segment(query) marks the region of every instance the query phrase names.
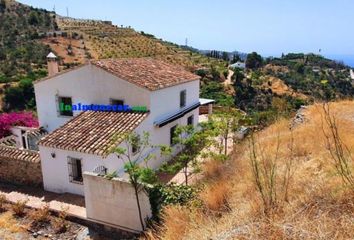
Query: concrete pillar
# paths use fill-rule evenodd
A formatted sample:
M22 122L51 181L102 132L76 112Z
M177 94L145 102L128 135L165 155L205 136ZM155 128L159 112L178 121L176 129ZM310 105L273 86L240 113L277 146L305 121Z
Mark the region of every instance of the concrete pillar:
M208 114L212 114L213 110L213 104L209 103L211 104L208 104Z

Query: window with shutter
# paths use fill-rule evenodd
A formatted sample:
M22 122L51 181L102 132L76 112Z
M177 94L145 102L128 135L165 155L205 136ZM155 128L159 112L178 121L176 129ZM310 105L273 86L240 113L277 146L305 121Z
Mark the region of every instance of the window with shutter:
M72 98L70 97L58 97L59 109L59 115L62 116L73 116L72 105Z
M83 182L82 168L82 164L81 159L73 158L72 157L68 157L68 161L69 177L70 182L82 184Z
M184 90L180 92L180 107L182 108L186 106L186 90Z

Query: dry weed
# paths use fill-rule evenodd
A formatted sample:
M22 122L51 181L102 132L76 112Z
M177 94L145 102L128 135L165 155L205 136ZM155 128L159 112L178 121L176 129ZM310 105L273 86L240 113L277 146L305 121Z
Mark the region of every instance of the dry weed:
M28 201L29 200L18 200L17 202L12 205L12 210L16 216L20 217L24 216L25 212L25 208Z
M183 237L186 233L188 229L188 224L190 220L189 217L190 212L186 209L182 207L178 206L171 206L164 209L162 218L164 223L163 228L163 239L172 240L179 240L183 238Z
M13 233L23 232L23 230L16 220L12 215L11 212L6 212L2 214L0 214L0 227L1 229L5 229Z
M36 225L42 223L46 223L50 221L50 213L49 204L45 204L45 205L31 213L31 216L30 216L33 221L33 223L31 224Z
M228 200L230 196L231 192L231 187L227 181L228 180L223 180L215 182L214 183L208 186L207 186L205 190L201 192L200 197L205 206L208 211L217 212L221 212L229 210L229 205Z
M66 220L68 213L68 208L66 208L62 207L61 210L58 215L58 218L53 218L52 221L52 225L56 233L63 233L67 231L68 229L68 224Z
M4 206L7 200L5 195L4 194L0 194L0 212L4 210Z
M217 160L210 160L204 163L202 168L203 170L203 174L206 179L216 179L221 177L224 171L223 163L221 161Z

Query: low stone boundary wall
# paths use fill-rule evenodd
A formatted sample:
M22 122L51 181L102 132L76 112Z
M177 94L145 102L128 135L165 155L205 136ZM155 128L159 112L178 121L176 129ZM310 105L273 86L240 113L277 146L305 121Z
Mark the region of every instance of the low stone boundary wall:
M43 182L42 175L39 153L34 151L24 150L19 149L12 147L0 146L0 181L5 182L35 186L42 186Z

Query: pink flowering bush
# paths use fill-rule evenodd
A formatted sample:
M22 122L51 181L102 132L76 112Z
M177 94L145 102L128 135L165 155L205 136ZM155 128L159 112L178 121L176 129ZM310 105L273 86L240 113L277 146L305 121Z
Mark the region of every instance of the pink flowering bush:
M39 126L38 121L33 115L31 112L13 112L11 113L6 113L0 114L0 138L10 135L10 128L13 126L37 127Z

